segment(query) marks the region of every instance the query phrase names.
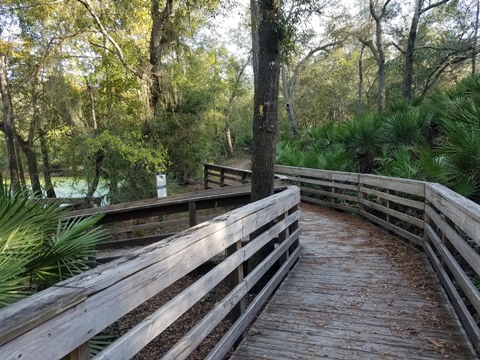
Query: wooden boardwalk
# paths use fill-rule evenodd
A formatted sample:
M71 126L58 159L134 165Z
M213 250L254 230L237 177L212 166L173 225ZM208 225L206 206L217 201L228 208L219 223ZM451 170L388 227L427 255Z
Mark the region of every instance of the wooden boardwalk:
M304 251L302 257L252 327L231 358L238 360L265 359L409 359L476 359L475 353L426 260L424 255L400 243L394 238L363 220L316 207L302 205L302 231L301 242Z

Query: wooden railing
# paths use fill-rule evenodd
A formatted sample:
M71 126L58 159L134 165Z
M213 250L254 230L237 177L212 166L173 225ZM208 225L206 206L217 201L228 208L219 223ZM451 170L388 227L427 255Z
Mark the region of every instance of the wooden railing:
M361 216L415 245L425 253L438 276L475 347L480 353L480 330L476 319L480 319L480 293L477 288L480 284L480 206L441 185L419 181L364 174L320 170L276 165L275 170L276 176L298 186L301 191L301 200L307 202L332 208ZM216 166L217 173L223 167ZM240 173L246 170L233 169Z
M337 172L282 166L276 166L275 173L285 175L289 182L300 187L302 201L313 203L352 213L358 214L407 240L425 252L448 295L475 348L480 352L480 331L476 319L480 319L480 293L477 288L480 283L480 206L439 184L380 176L353 173Z
M181 231L217 216L234 208L250 203L250 186L242 186L207 191L202 191L157 199L151 199L102 207L101 210L104 215L100 222L108 231L109 239L100 245L100 249L111 249L125 247L149 245L173 235ZM74 217L90 215L99 212L98 208L80 210L67 212L65 216ZM106 257L101 254L101 262L106 261L115 256L116 252L112 252ZM276 191L280 191L283 187L278 187Z
M1 360L14 359L58 359L66 356L70 359L88 359L88 341L96 334L226 248L230 256L179 294L103 350L95 359L128 359L138 352L223 280L229 277L232 290L200 321L178 342L165 354L165 358L183 359L231 312L235 315L233 324L211 352L207 359L221 359L239 338L267 299L297 260L300 250L298 243L300 232L298 225L300 193L298 187L290 186L284 190L263 200L242 207L191 228L159 242L145 247L127 256L103 265L54 286L10 306L0 311L0 356ZM267 244L273 241L277 243L272 252L247 275L243 274L243 264ZM246 309L243 300L251 288L272 268L279 268ZM118 210L118 216L128 216L129 209ZM248 244L243 246L241 241L250 237Z
M231 185L232 183L236 185L239 183L244 184L251 178L251 171L247 170L223 166L212 164L204 164L204 189L210 189L218 187L222 187Z
M204 166L204 189L209 189L222 188L228 186L244 184L249 183L251 179L251 171L249 170L230 167L206 163ZM275 180L281 181L284 178L281 176L275 175Z

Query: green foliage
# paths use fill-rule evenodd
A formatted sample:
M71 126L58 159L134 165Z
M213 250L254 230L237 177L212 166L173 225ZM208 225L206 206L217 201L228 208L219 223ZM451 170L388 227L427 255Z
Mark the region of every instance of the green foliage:
M101 217L101 215L80 219L64 219L62 210L56 205L46 204L24 192L13 192L5 185L0 190L0 307L6 306L32 293L87 270L97 244L105 239L105 233L101 228L91 228Z
M463 195L480 202L480 76L474 76L460 83L456 89L443 93L437 92L429 99L414 105L407 102L399 102L392 104L384 114L364 114L344 123L327 122L318 127L308 130L300 140L280 141L277 150L277 162L281 164L333 170L359 171L366 173L375 173L394 177L409 178L442 183Z

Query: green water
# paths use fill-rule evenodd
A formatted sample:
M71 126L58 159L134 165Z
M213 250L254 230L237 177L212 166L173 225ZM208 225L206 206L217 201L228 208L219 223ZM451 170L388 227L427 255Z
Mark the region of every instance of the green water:
M87 181L83 179L76 178L70 177L53 177L52 180L55 191L57 197L62 198L74 198L85 197L88 187ZM96 197L105 196L108 192L108 185L105 180L101 180L94 195ZM43 182L41 186L44 186Z

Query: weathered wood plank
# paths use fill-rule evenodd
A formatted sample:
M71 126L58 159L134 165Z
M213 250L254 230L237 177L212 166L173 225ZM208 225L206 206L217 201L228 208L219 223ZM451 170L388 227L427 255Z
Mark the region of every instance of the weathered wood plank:
M274 290L284 278L290 269L297 260L301 251L301 247L297 247L288 259L270 280L267 284L255 298L242 315L227 332L205 359L208 360L214 360L223 358L225 355L233 345L238 337L244 332L248 325L254 318L265 302Z
M172 348L169 352L164 355L164 359L185 359L221 321L235 305L239 299L243 298L266 272L287 250L290 245L298 238L300 231L298 230L293 234L267 258L263 261L267 266L261 264L253 270L244 281L243 281L225 298L220 302L216 304L214 308Z
M437 250L441 256L441 258L445 263L450 271L451 271L457 282L478 313L480 313L480 293L469 278L462 269L451 253L448 250L441 240L433 230L429 224L425 224L425 230L428 237Z
M377 196L377 197L403 205L415 208L420 210L424 210L424 202L419 201L406 198L398 196L381 191L374 189L360 186L359 191L367 194Z
M32 296L11 305L5 308L0 312L1 316L0 327L0 346L15 338L27 332L42 323L86 300L86 291L82 289L54 286L44 291L41 298Z
M386 207L379 204L374 203L365 199L360 199L360 203L365 206L386 214L388 214L400 220L405 221L420 228L423 228L423 220L414 217Z
M384 228L392 231L406 239L413 242L415 245L423 246L423 239L420 237L407 231L385 221L385 220L381 219L363 210L359 212L361 215L370 221L376 223Z
M425 251L443 286L450 299L451 302L465 329L471 340L476 351L480 353L480 330L477 325L454 286L434 252L429 243L425 243Z
M287 179L295 183L300 183L304 184L317 185L336 188L341 189L349 190L353 191L357 191L358 189L357 185L346 184L342 183L335 183L327 181L302 178L298 177L287 176Z
M480 274L480 255L472 249L470 245L453 229L448 225L428 204L426 207L426 213L435 224L440 230L448 239L448 240L457 250L468 263L477 274Z
M360 174L359 179L359 184L375 187L392 190L422 197L426 196L425 195L425 182L414 180L397 178L393 178L385 176L372 175L366 174Z
M288 174L304 176L313 177L331 180L342 181L346 181L356 183L358 183L359 175L358 173L353 173L333 171L306 168L294 167L288 166L276 165L275 170L276 173Z
M305 202L332 208L338 209L347 212L358 212L358 208L353 206L352 207L340 204L333 203L326 201L302 195L301 198L302 201Z
M96 358L99 359L129 359L188 310L192 306L203 297L229 274L272 239L277 234L288 226L299 217L299 211L296 214L275 225L254 241L252 241L246 246L229 257L170 301L165 305L136 326L100 353ZM259 270L265 273L269 267ZM285 251L287 247L277 249ZM280 257L281 253L276 256Z
M429 183L426 187L426 197L431 204L445 215L451 220L461 229L467 233L477 244L480 244L480 206L462 196L443 186L438 184Z
M308 193L321 195L326 196L332 198L347 200L356 203L358 202L358 197L356 196L348 195L341 193L334 193L326 191L319 190L306 187L300 187L300 190L305 193Z

